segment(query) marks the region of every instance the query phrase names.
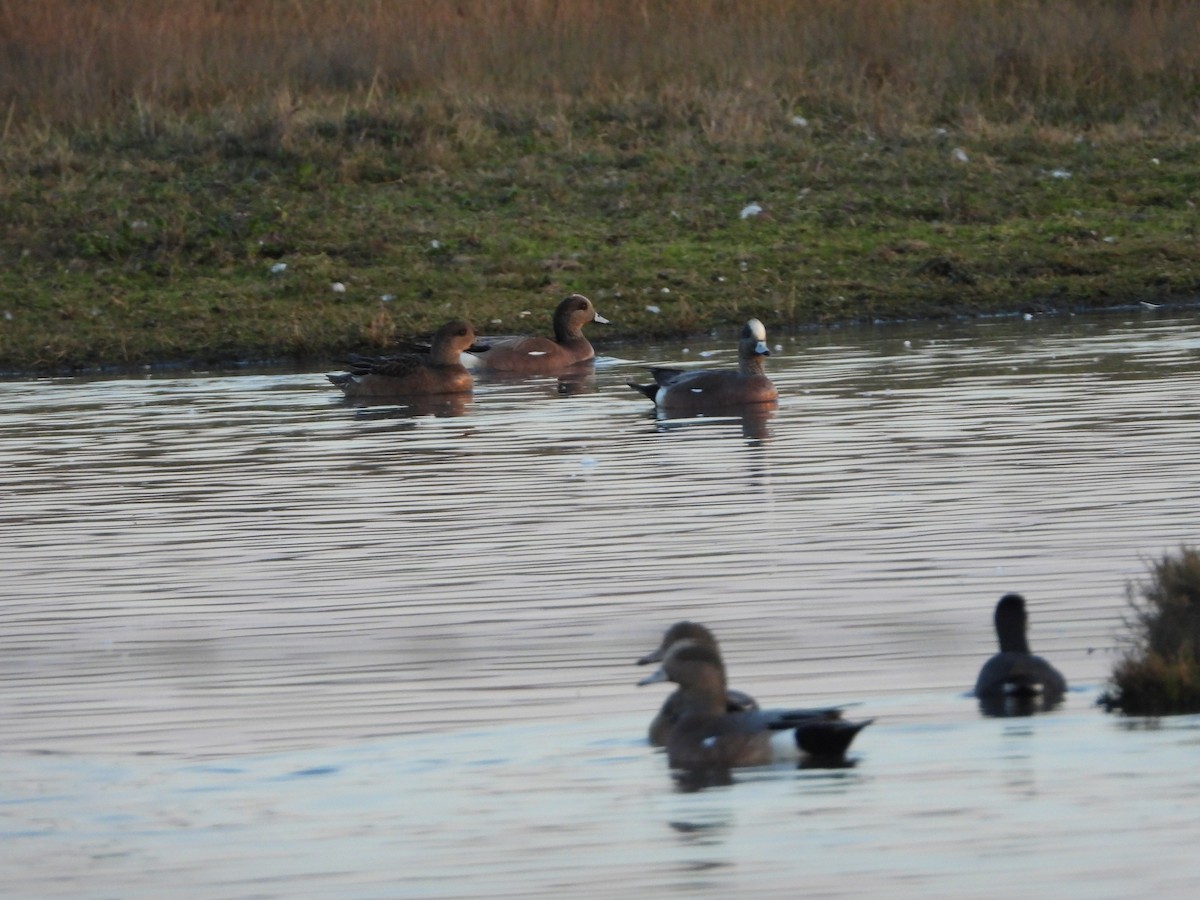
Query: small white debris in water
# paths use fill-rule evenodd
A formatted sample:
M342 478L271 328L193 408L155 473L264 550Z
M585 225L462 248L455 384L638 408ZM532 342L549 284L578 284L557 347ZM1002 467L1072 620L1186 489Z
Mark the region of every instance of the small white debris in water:
M763 212L763 207L757 202L752 202L743 207L740 213L740 219L744 220L759 215Z
M276 275L281 274L287 270L287 263L277 262L270 267L271 274Z
M969 158L966 152L961 148L954 148L951 153L951 158L955 161L961 163L965 163L969 162Z
M1104 243L1114 244L1117 242L1117 238L1114 236L1107 236L1103 238Z
M906 349L907 348L911 349L912 345L912 344L910 340L905 340L904 342L903 340L903 345Z
M717 354L717 351L711 350L706 350L698 353L699 356L703 358L708 358L713 356Z
M690 354L690 348L689 348L684 347L680 352L683 354Z
M1069 171L1059 168L1051 171L1050 176L1056 179L1069 179L1073 176Z
M653 305L649 305L645 307L646 311L653 314L659 314L661 311L659 306Z
M580 460L580 466L586 469L590 469L594 468L598 465L598 461L593 457L589 455L585 455Z
M1024 320L1029 321L1033 319L1034 318L1032 313L1025 312L1023 315Z
M773 348L775 352L782 352L783 348L782 344L776 344Z
M394 294L386 293L380 296L380 300L384 303L389 303L395 299Z
M440 241L434 239L429 242L429 248L432 250L438 250L441 246Z
M331 284L331 288L334 293L346 293L346 286L341 282L335 282Z
M791 120L791 124L797 127L807 127L809 123L805 117L798 115L794 115Z
M661 293L665 295L670 294L670 290L668 287L664 287L661 289Z

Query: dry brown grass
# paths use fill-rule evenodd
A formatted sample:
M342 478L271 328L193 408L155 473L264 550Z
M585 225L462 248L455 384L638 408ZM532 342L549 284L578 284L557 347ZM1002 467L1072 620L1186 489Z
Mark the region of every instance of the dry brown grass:
M684 124L713 142L757 140L764 123L794 112L893 135L928 123L966 126L990 122L1063 124L1126 123L1144 128L1194 126L1200 73L1200 5L1188 0L736 0L408 0L404 2L315 0L0 0L0 122L3 139L73 129L158 128L180 118L211 115L231 117L274 108L280 128L301 107L370 109L453 97L458 112L510 117L513 127L559 128L586 108L618 110L617 121L601 124L619 134L622 124L649 129ZM470 114L456 129L471 131Z
M1136 586L1130 586L1129 592L1133 613L1132 627L1134 645L1113 671L1113 695L1105 699L1109 704L1133 715L1164 715L1200 711L1200 551L1185 546L1175 555L1168 554L1150 565L1150 579Z
M0 370L26 371L181 360L308 359L385 346L391 332L412 336L456 315L507 320L538 296L551 303L576 290L603 300L626 334L676 334L763 318L770 326L1104 306L1195 297L1200 4L1169 0L195 0L0 0ZM652 315L642 298L666 288L672 299ZM738 210L760 200L769 213L743 222ZM289 264L283 278L267 274L277 260Z

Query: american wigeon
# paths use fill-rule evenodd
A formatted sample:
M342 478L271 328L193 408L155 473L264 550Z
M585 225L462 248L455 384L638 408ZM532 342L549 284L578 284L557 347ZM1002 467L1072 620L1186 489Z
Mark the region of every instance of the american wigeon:
M665 631L658 647L638 660L637 665L661 663L670 649L675 643L687 640L709 647L723 668L717 641L708 628L701 624L688 621L679 621ZM665 699L658 713L652 721L649 730L649 742L655 746L663 746L671 729L680 717L681 690L676 690ZM758 704L750 695L731 689L726 689L726 712L736 712L758 709Z
M716 638L707 627L699 623L681 620L669 627L665 632L657 648L637 661L638 665L662 662L673 645L683 641L692 641L709 648L721 669L722 678L727 677ZM771 709L763 712L763 721L776 731L815 719L832 720L840 718L841 710L836 707L823 708ZM649 728L649 742L655 746L664 746L671 730L680 718L681 691L677 690L666 698ZM743 692L726 688L726 713L760 710L759 705L753 697Z
M840 719L836 710L831 718L820 711L791 711L802 714L799 719L788 719L787 712L753 709L729 712L724 669L718 652L711 646L692 640L682 640L671 644L659 670L638 683L642 685L669 680L679 685L674 706L677 718L664 739L670 766L678 768L727 768L767 764L772 760L771 732L793 728L797 745L806 752L826 757L841 756L856 734L870 722L850 723Z
M464 320L454 320L440 327L434 336L428 353L410 352L384 357L353 357L348 373L327 376L331 382L343 390L348 397L412 396L465 393L473 390L472 374L460 363L460 354L465 351L481 352L487 349L485 345L476 343L476 335L470 323Z
M768 764L772 761L771 732L761 726L755 710L727 713L726 685L720 658L711 648L692 641L680 641L671 646L659 670L638 683L642 685L670 680L678 685L676 706L678 717L665 740L669 764L675 768L727 768Z
M1037 708L1048 709L1062 701L1068 684L1061 673L1042 657L1032 654L1026 637L1027 617L1024 597L1011 592L1003 596L995 608L994 619L1000 650L985 663L978 676L974 691L986 713L999 715L1030 712Z
M770 355L766 342L765 326L757 319L750 319L743 328L738 346L739 366L737 370L695 370L655 367L649 369L656 383L645 385L629 382L630 386L654 401L659 410L698 413L713 409L724 409L777 402L777 390L764 372L764 358Z
M489 340L490 350L479 362L480 366L493 371L523 374L553 374L574 365L591 361L594 357L594 349L582 331L583 326L594 321L603 324L608 324L608 320L596 312L591 300L581 294L572 294L559 303L553 315L554 339L537 336L498 337Z

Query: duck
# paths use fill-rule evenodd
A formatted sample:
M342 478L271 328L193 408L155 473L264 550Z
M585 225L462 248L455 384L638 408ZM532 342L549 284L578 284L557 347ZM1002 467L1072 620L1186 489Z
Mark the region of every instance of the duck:
M727 712L726 687L720 656L711 647L686 639L673 644L658 670L640 681L639 686L670 680L678 685L676 707L678 718L666 736L665 745L671 768L729 768L770 764L773 758L770 730L761 726L755 711Z
M488 345L476 342L476 334L470 322L461 319L448 322L440 327L434 335L428 352L404 352L396 355L380 357L353 356L349 364L350 372L327 376L332 383L342 389L347 397L415 396L468 393L474 389L472 375L459 361L463 351L484 352Z
M974 693L986 713L995 715L1026 714L1038 708L1049 709L1061 702L1067 689L1066 679L1051 663L1031 652L1026 634L1028 618L1024 596L1009 592L1000 598L994 611L994 623L1000 650L985 662L977 678Z
M724 677L725 670L717 641L711 631L701 623L683 620L675 623L665 631L658 647L636 661L639 666L662 662L672 646L681 641L691 641L709 648ZM665 699L659 711L652 721L648 731L649 743L654 746L664 746L671 730L681 717L682 690L676 690ZM842 711L834 706L830 708L771 710L767 713L771 720L778 722L799 723L809 718L828 719L839 719ZM759 710L759 705L753 697L743 692L727 688L725 712L732 713Z
M609 325L609 320L600 315L589 298L580 294L571 294L559 303L552 316L554 337L524 336L501 337L489 339L490 349L477 365L492 371L519 374L554 374L572 366L593 361L595 354L594 349L582 331L583 326L592 322Z
M812 716L793 722L768 710L727 711L727 690L723 665L719 653L710 646L693 640L680 640L671 645L659 669L640 681L640 685L669 681L678 684L676 707L678 717L664 741L671 768L694 769L725 769L769 764L775 756L771 738L774 731L793 729L797 746L806 753L826 758L841 757L856 735L873 720L851 723L841 719Z
M677 642L689 640L710 648L718 662L723 667L718 644L711 631L702 624L689 621L681 621L673 624L665 631L658 647L637 660L637 665L647 665L651 663L661 663L672 646ZM671 729L680 717L681 690L676 690L665 699L658 713L652 721L648 733L649 742L654 746L663 746ZM750 695L727 688L725 711L730 713L759 709L758 704Z
M708 370L653 367L649 369L655 384L627 382L628 386L640 392L653 401L659 410L669 412L701 413L707 410L775 403L778 398L777 390L764 371L764 358L771 354L766 342L766 329L760 320L752 318L743 326L738 346L738 370Z

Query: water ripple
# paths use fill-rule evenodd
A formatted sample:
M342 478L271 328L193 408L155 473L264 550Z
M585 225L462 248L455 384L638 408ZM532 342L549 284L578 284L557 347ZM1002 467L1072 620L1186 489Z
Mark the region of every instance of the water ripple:
M769 363L783 400L771 417L660 421L624 382L638 375L636 362L602 359L592 382L573 394L553 379L481 382L460 415L414 416L397 405L357 408L338 400L318 372L0 382L1 555L0 642L6 753L101 754L215 762L295 753L264 782L344 783L344 748L379 739L457 733L497 792L487 834L494 835L531 764L490 746L502 728L538 728L545 755L589 753L609 767L580 774L604 785L658 759L637 752L642 721L661 696L636 689L633 660L652 647L664 625L688 616L718 631L738 684L757 685L766 702L859 702L865 714L891 716L902 743L906 721L936 730L947 703L959 710L981 659L992 650L990 608L1000 593L1020 589L1031 601L1034 645L1088 691L1104 680L1116 656L1126 581L1143 573L1145 560L1195 538L1195 448L1200 437L1200 329L1190 320L1136 317L1038 323L990 322L789 336ZM641 884L737 886L718 858L669 867L654 836ZM621 348L623 358L654 360L728 364L727 345L692 341L688 355L669 345ZM974 820L974 800L960 796L928 814L930 822ZM486 857L513 884L539 867L528 856ZM725 821L690 810L682 835L724 834ZM432 752L406 763L411 791L447 758ZM573 841L565 830L546 843L580 854L595 835ZM431 833L425 847L434 859L450 851ZM979 740L958 721L951 741ZM458 816L453 846L472 840ZM440 780L443 801L468 803ZM914 783L937 777L912 762ZM824 790L854 790L854 775ZM779 885L767 864L757 884Z

